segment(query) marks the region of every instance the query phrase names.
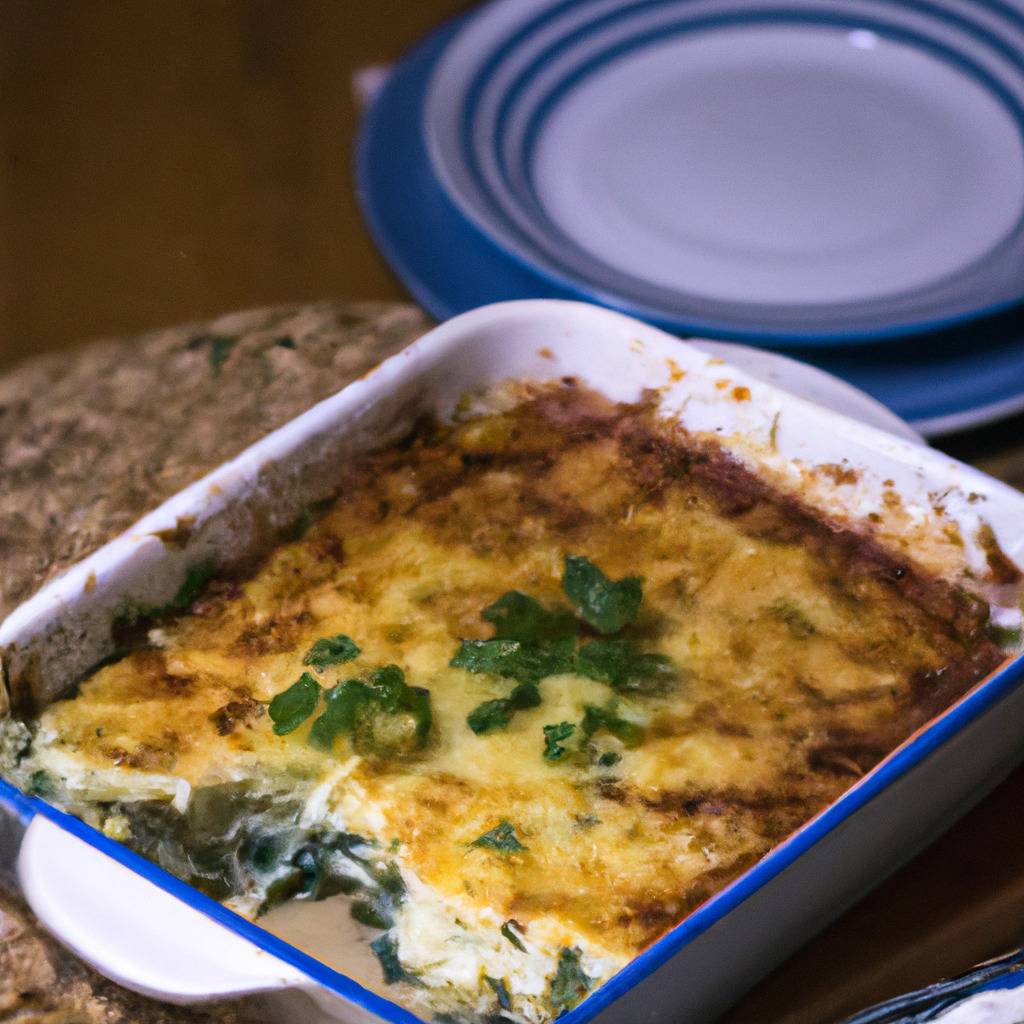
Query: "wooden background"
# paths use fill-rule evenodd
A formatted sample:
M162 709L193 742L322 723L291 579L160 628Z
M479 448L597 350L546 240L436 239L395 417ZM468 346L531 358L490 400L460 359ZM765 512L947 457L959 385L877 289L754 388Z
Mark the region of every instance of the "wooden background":
M469 5L461 0L0 0L0 368L32 353L69 347L92 335L122 335L244 307L327 298L392 299L405 294L372 248L355 204L350 166L357 111L350 78L357 67L392 61L423 32ZM1024 939L1024 776L1020 771L941 841L814 941L729 1013L728 1024L824 1024L869 1002L961 969ZM943 448L1024 486L1024 417L942 442Z
M428 29L469 6L466 0L0 0L0 366L22 355L67 346L90 336L127 334L241 308L324 298L401 298L405 294L376 253L361 222L353 191L351 155L358 114L350 83L354 69L393 60Z

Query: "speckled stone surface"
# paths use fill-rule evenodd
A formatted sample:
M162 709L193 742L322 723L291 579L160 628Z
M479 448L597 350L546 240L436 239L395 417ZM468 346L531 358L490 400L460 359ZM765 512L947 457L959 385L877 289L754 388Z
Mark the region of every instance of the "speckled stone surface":
M29 360L0 377L0 618L52 577L122 531L145 512L271 430L337 390L424 332L431 324L414 306L382 303L323 303L235 313L205 323L171 328L137 337L98 342L77 351Z
M0 618L65 567L90 553L170 495L355 378L423 333L431 324L414 306L378 303L323 303L235 313L210 322L156 331L140 337L97 342L73 352L29 360L0 377ZM199 1010L165 1006L125 991L90 971L41 931L15 893L9 867L16 844L15 824L0 814L0 861L0 1022L23 1024L170 1024L179 1022L235 1024L246 1019L238 1007L228 1005Z

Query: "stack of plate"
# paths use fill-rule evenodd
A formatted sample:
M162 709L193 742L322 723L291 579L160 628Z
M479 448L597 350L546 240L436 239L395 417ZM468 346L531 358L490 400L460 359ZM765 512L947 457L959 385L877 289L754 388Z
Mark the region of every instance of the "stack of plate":
M500 298L579 297L620 309L682 335L726 338L793 354L857 384L928 435L944 433L1024 410L1024 9L1004 0L659 0L497 0L428 38L397 67L367 112L357 156L362 206L381 250L417 298L439 318Z

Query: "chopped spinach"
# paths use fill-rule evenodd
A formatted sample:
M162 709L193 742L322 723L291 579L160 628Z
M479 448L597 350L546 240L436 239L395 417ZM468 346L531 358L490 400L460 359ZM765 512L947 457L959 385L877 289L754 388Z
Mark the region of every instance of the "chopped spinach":
M525 953L528 950L513 929L513 920L508 920L501 926L500 931L503 936L518 950Z
M26 793L30 796L39 797L43 799L51 798L55 794L56 788L55 783L52 777L47 771L41 769L35 771L30 775Z
M535 683L522 683L516 687L508 697L489 700L478 705L467 717L467 723L474 733L480 735L507 727L515 712L539 706L541 702L540 690Z
M350 911L352 917L359 923L369 927L383 930L391 927L394 922L390 916L384 914L376 901L370 900L356 900L351 904Z
M399 982L403 982L419 985L423 984L418 979L404 968L399 959L396 939L389 934L384 934L375 939L370 946L380 963L385 983L389 985Z
M503 853L525 852L527 848L520 842L516 835L515 826L506 820L503 820L495 827L469 843L469 847L491 849Z
M535 599L514 589L502 595L482 612L482 618L495 626L495 639L506 639L528 642L557 640L574 636L577 630L577 624L571 612L563 606L548 610Z
M503 1010L511 1010L512 1006L511 998L506 985L503 979L496 979L484 974L484 980L493 990L497 998L499 1008Z
M589 678L608 683L614 689L622 691L638 691L649 690L670 679L676 674L672 661L665 655L642 652L634 641L626 639L614 639L600 638L583 645L576 654L576 669L578 673Z
M618 581L612 581L592 562L584 556L570 555L565 558L565 569L563 577L563 588L572 603L576 613L599 632L605 634L616 633L636 618L642 601L642 580L638 577L627 577Z
M566 747L562 745L561 741L568 739L575 731L576 726L570 722L564 721L557 724L544 725L543 729L545 744L543 755L545 760L552 761L560 760L566 752Z
M581 955L579 949L563 947L560 951L557 969L550 986L549 1001L556 1010L567 1011L577 1004L591 988L595 981L584 973L581 964Z
M278 735L285 735L295 730L313 714L318 704L321 688L317 680L307 673L303 673L297 681L285 691L276 695L270 703L268 711L273 723L273 732Z
M571 671L574 643L571 637L553 641L526 642L507 639L477 640L461 641L460 647L450 663L453 667L463 668L475 673L488 673L515 679L525 683L536 683L545 677Z
M614 701L601 707L586 704L581 727L582 734L588 739L599 731L605 731L619 739L625 746L630 748L638 746L642 743L645 735L642 727L618 715Z
M317 671L322 671L332 665L345 663L354 659L361 653L359 646L349 637L344 634L339 634L333 637L318 639L308 651L303 660L303 664L310 666Z

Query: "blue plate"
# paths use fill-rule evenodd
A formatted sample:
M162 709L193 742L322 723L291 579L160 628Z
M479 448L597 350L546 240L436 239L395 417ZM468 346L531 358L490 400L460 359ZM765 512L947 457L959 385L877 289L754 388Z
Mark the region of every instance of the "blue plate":
M669 329L745 340L815 347L891 338L987 315L1024 299L1024 17L1002 0L528 0L496 0L468 18L440 55L426 85L423 131L434 173L458 209L510 256L551 282Z
M558 285L523 265L482 234L456 208L434 174L426 152L421 126L426 88L436 62L459 26L458 21L442 27L416 47L395 69L366 112L356 149L356 171L359 199L372 234L383 255L417 300L439 320L490 302L522 298L592 299L583 289ZM798 353L873 395L926 435L934 436L1001 418L1024 407L1024 317L1013 312L964 329L904 343Z

